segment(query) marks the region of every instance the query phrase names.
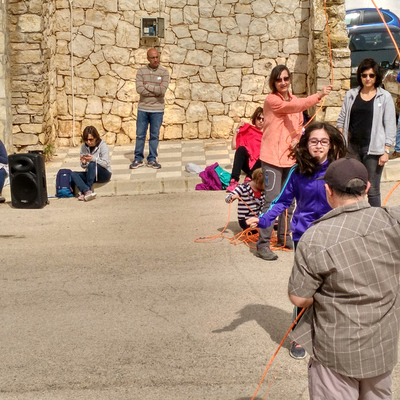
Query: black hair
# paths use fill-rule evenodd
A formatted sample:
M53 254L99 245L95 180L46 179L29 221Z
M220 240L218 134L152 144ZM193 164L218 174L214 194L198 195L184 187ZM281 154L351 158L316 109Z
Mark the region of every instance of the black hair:
M275 83L276 81L280 76L283 71L287 71L290 79L291 75L290 72L287 66L283 65L278 65L274 67L269 78L269 86L272 92L273 93L277 93L277 88L276 90Z
M367 59L362 60L359 65L357 71L357 81L359 86L363 87L361 76L361 74L365 71L372 68L376 76L376 79L374 84L375 88L381 86L382 82L382 77L383 79L382 72L380 66L375 60L371 58L367 58Z
M307 126L299 142L291 152L290 157L296 160L297 163L296 172L304 175L311 176L320 168L320 164L316 158L311 156L308 149L308 141L312 132L319 129L324 129L328 135L330 140L330 148L327 157L329 163L330 163L346 155L346 145L345 140L341 132L337 128L330 124L325 122L314 122Z
M343 198L352 198L361 196L365 195L367 185L366 184L363 180L358 178L354 178L349 181L346 186L346 190L342 190L335 188L330 187L332 188L330 189L335 192L338 197Z

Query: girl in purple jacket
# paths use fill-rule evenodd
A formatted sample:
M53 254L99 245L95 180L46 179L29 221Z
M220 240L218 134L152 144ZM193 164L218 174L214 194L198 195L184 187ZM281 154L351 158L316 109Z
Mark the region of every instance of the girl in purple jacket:
M258 217L252 217L246 220L247 225L254 227L266 228L271 225L280 214L289 207L295 198L296 206L291 223L292 235L295 249L302 235L312 223L331 210L326 198L324 180L316 180L323 177L329 164L338 158L345 156L346 152L345 141L340 131L330 124L322 122L314 122L307 127L298 144L292 151L291 156L297 163L291 169L287 180L280 194L271 204L269 209ZM295 342L291 343L290 355L294 358L299 359L305 358L306 354L305 350ZM295 307L295 317L302 310Z
M296 208L294 212L291 225L293 240L296 245L297 243L310 224L331 210L326 199L324 181L316 178L323 177L330 162L346 155L345 141L340 131L330 124L322 122L314 122L307 127L298 144L292 151L291 156L297 162L291 169L287 180L280 194L272 203L268 210L257 218L253 217L246 221L248 225L256 224L261 228L266 228L271 225L280 214L291 205L292 201L296 199Z

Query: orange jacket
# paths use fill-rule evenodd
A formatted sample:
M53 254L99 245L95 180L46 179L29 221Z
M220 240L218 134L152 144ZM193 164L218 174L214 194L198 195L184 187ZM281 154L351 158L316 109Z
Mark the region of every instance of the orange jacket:
M265 99L263 112L264 116L263 136L261 141L260 158L263 162L280 167L290 167L295 164L295 160L288 158L289 150L292 139L299 139L302 133L303 117L303 111L317 104L320 100L317 93L305 98L299 98L289 93L289 101L287 101L278 93L270 93Z

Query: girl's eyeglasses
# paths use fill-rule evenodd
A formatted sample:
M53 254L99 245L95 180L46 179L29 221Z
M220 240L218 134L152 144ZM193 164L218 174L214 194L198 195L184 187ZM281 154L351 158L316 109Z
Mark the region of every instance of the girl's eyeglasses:
M308 140L308 144L311 146L316 146L320 143L322 147L328 147L330 144L330 139L325 138L320 140L316 139L317 138L313 138Z
M281 83L282 81L287 82L290 80L290 77L285 77L283 78L278 78L277 77L276 82Z
M362 73L361 76L362 78L366 78L368 77L372 79L376 77L376 74L368 74Z

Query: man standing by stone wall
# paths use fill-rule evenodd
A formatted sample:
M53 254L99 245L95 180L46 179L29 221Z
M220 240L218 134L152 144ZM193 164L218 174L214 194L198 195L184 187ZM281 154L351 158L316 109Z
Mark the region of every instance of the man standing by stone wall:
M162 168L157 161L159 137L160 129L163 119L165 104L164 96L168 86L169 80L169 74L167 70L160 65L159 52L153 48L147 51L147 57L149 64L140 68L137 73L136 78L136 89L140 96L138 107L136 130L136 143L135 147L134 160L130 166L130 169L136 169L144 165L144 149L147 129L150 124L149 153L147 160L147 166L156 169Z

